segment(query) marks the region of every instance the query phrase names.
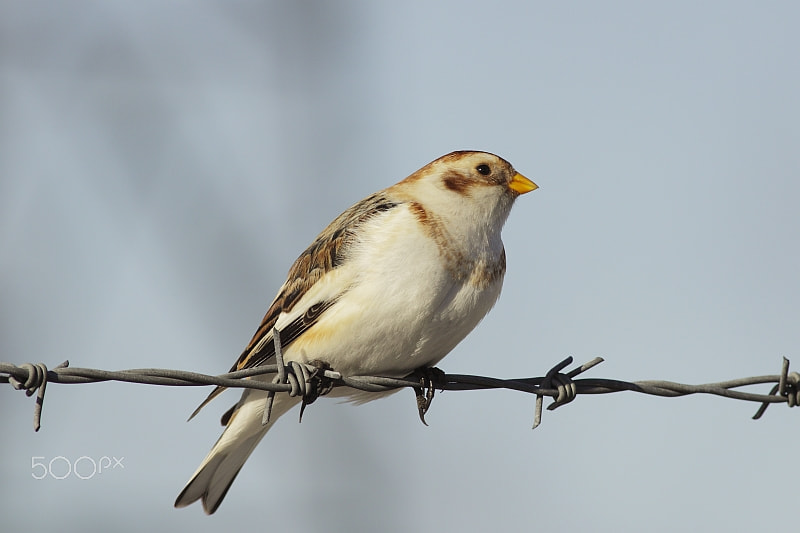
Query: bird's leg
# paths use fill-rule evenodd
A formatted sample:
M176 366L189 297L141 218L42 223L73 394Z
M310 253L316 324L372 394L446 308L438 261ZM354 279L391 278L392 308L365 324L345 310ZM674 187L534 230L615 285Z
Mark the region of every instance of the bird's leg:
M414 391L416 396L418 411L420 419L424 425L428 425L425 419L425 415L430 407L434 397L437 384L441 387L445 380L445 374L441 369L434 367L423 367L412 373L410 377L419 379L420 387L414 387Z

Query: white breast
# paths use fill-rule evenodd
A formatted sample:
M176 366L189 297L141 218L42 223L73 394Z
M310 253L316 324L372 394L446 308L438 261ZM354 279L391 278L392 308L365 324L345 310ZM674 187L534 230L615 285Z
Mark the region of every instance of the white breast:
M403 376L420 367L436 364L477 325L498 299L502 282L502 274L490 284L472 284L467 276L457 280L445 266L439 246L425 232L408 208L400 206L360 228L360 241L351 251L346 262L318 281L296 306L296 315L317 301L345 292L316 324L293 343L286 352L286 359L302 361L322 360L344 375L372 375ZM286 321L282 317L277 326Z

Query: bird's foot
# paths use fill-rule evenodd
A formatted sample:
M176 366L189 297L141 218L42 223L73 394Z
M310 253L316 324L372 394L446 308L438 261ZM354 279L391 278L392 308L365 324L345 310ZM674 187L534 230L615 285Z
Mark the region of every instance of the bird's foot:
M442 385L445 381L445 374L441 369L434 367L424 367L416 370L410 377L419 380L420 386L414 388L416 397L419 416L422 423L427 426L425 419L425 415L429 409L434 397L437 384L441 390Z

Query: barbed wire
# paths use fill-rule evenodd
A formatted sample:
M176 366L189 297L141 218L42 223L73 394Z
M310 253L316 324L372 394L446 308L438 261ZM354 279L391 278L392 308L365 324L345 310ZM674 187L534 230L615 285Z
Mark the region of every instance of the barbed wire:
M303 397L303 408L335 387L348 387L366 392L379 393L401 388L413 388L417 395L417 405L422 423L436 390L463 390L508 389L536 395L533 429L541 424L544 396L555 399L546 409L552 410L571 402L579 395L606 394L627 391L662 397L677 397L696 394L708 394L762 404L752 419L759 419L771 403L786 403L790 408L800 404L800 374L789 371L789 360L784 357L780 374L749 377L704 384L692 385L660 380L630 382L601 378L572 379L604 361L599 357L565 373L561 372L574 361L571 355L554 366L542 377L505 379L461 374L446 374L436 368L419 371L404 378L392 378L376 376L343 376L337 372L312 365L290 362L286 365L279 356L277 363L215 376L180 370L150 368L115 371L69 367L68 360L49 370L43 363L16 365L0 361L0 383L10 383L16 390L24 390L28 396L37 395L34 411L34 430L39 431L45 391L48 383L74 384L113 381L166 386L202 386L213 385L230 388L245 388L269 391L264 418L268 420L274 394L281 393ZM768 395L734 390L742 387L775 383ZM276 374L272 382L247 379L264 374Z

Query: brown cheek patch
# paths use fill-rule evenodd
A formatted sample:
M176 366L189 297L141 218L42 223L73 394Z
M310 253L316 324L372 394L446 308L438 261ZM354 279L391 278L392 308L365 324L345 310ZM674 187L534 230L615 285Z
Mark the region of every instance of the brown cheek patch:
M467 196L469 195L469 191L474 183L470 178L456 172L448 172L442 178L444 186L448 189L460 194Z

